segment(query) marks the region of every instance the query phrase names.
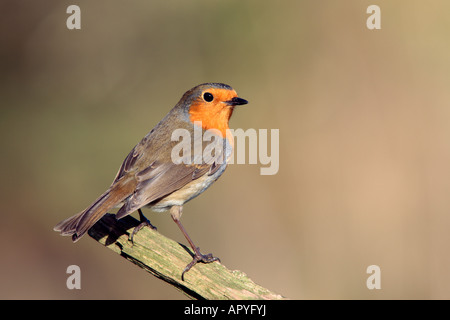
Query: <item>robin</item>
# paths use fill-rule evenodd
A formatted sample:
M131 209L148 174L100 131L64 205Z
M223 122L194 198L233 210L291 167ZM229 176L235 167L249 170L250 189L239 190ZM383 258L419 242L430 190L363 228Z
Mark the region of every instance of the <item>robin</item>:
M220 260L210 254L203 255L193 242L180 221L184 204L202 193L224 173L233 148L233 140L228 125L235 106L247 104L249 102L239 97L230 86L220 83L206 83L197 86L186 92L172 110L132 149L123 162L111 186L85 210L57 224L53 229L63 235L72 237L73 242L77 241L100 219L112 208L120 207L115 218L120 219L135 211L139 212L140 224L132 230L131 241L136 233L145 226L155 229L147 218L142 214L141 208L145 206L157 211L170 211L171 217L178 226L194 251L193 259L182 272L182 278L198 262L208 263ZM215 139L220 142L222 147L207 161L199 161L197 153L184 155L183 161L174 161L172 150L178 142L173 141L172 134L176 129L187 130L190 134L192 147L200 140L202 151L206 147L201 135L195 134L195 130L211 132ZM191 161L185 161L187 157Z

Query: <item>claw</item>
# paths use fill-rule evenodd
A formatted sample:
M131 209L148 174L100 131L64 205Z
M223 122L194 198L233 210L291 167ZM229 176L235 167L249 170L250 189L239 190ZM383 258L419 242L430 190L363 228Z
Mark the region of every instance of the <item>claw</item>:
M147 226L156 231L157 229L156 227L152 225L148 219L143 215L141 210L140 209L138 210L140 217L140 219L141 223L133 229L129 239L134 245L134 235L140 230L144 227Z
M192 261L185 267L182 273L181 278L183 282L184 280L184 274L187 272L195 265L199 262L206 263L210 263L215 261L219 261L220 263L220 259L218 257L214 257L211 253L205 255L201 254L198 247L197 247L195 251L195 254Z

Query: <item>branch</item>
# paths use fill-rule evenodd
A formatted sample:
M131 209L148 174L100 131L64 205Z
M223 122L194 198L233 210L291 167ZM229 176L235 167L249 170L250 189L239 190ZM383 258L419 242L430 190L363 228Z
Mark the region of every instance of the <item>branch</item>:
M197 299L229 299L233 300L256 299L283 299L283 297L254 283L245 273L236 270L231 271L219 262L213 262L208 264L198 263L185 275L185 281L181 281L181 273L187 264L192 260L193 254L187 247L168 238L156 231L145 228L141 229L134 237L134 246L128 239L131 229L138 225L139 221L130 216L117 220L113 214L107 214L89 230L89 235L100 243L132 262L156 277L170 284L190 297Z

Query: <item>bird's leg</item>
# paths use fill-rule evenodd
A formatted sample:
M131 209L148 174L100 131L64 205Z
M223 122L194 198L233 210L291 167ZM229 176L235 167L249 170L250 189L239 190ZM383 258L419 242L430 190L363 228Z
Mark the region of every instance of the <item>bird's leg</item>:
M189 243L194 252L194 256L192 261L186 266L182 273L181 277L184 282L184 274L190 270L193 266L199 262L210 263L216 261L221 262L219 258L215 257L210 253L205 255L201 254L199 247L196 247L192 240L187 233L180 221L180 219L182 212L182 206L173 206L170 211L172 217L174 221L178 226Z
M149 220L144 216L140 208L138 211L140 219L140 224L134 228L130 236L130 241L134 243L134 235L140 230L144 227L147 226L149 227L153 230L157 230L157 228L151 224Z

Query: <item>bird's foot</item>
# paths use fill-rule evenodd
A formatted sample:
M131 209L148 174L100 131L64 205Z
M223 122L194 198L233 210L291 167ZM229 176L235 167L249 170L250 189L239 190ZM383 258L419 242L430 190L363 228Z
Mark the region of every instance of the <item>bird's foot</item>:
M157 231L157 228L151 224L149 220L142 215L140 224L135 227L132 232L129 239L134 245L134 237L136 233L144 227L147 226L153 230Z
M205 255L201 254L198 247L197 247L195 251L195 254L192 261L185 267L182 273L181 278L184 282L184 274L187 272L195 265L199 262L206 263L210 263L215 261L219 261L220 263L220 259L218 257L214 257L211 253Z

